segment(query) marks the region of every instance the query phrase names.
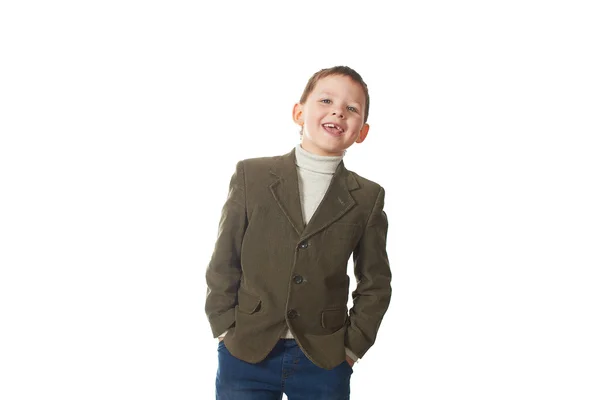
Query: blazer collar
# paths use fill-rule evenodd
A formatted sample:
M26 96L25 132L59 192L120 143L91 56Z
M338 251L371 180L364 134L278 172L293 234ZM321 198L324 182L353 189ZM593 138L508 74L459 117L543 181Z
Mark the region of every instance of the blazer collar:
M342 160L339 164L333 176L330 184L322 200L308 224L304 224L301 206L295 152L295 148L292 151L276 158L270 170L275 180L269 187L278 205L302 240L306 239L324 229L347 213L356 203L350 192L360 187L354 175L346 169Z

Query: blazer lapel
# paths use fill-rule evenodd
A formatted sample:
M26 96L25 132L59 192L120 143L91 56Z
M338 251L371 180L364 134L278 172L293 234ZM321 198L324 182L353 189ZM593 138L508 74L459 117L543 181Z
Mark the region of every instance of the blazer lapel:
M332 178L332 180L325 195L302 234L303 239L313 235L324 229L340 218L349 211L356 203L350 192L359 187L358 183L352 174L346 169L342 160Z
M359 188L358 183L352 174L346 169L342 160L338 166L326 193L310 221L305 227L301 206L295 152L295 148L290 152L280 157L271 169L271 173L278 179L269 186L278 205L300 237L304 239L319 232L340 218L352 208L356 203L349 191Z
M270 185L271 191L278 205L287 218L290 223L298 234L300 236L304 230L305 225L303 221L303 217L300 202L298 178L296 166L295 149L290 152L278 158L270 172L278 179Z

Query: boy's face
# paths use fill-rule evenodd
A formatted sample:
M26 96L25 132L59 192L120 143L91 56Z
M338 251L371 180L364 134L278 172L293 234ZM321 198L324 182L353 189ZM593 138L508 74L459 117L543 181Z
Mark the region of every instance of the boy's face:
M355 142L360 143L366 138L369 128L368 124L363 124L366 99L364 92L360 84L356 83L350 77L339 75L330 75L319 80L314 89L307 98L305 104L295 104L293 111L294 122L303 127L303 132L301 144L304 149L314 154L329 156L339 156Z

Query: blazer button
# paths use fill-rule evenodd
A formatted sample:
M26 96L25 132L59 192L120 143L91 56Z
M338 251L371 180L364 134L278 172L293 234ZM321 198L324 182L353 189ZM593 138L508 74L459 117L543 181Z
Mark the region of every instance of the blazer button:
M293 279L296 284L301 284L304 280L302 276L296 275Z
M304 241L299 244L299 248L304 249L306 249L308 247L308 243L305 241Z
M287 314L287 315L289 319L293 319L297 317L298 316L298 312L294 309L290 309Z

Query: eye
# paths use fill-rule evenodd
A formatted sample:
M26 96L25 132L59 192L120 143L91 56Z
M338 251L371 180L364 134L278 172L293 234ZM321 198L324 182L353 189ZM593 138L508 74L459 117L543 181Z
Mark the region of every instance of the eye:
M327 99L321 99L323 100L319 100L324 103L329 104L331 103L331 100Z
M355 107L349 106L348 105L347 109L352 112L358 112L358 111Z

